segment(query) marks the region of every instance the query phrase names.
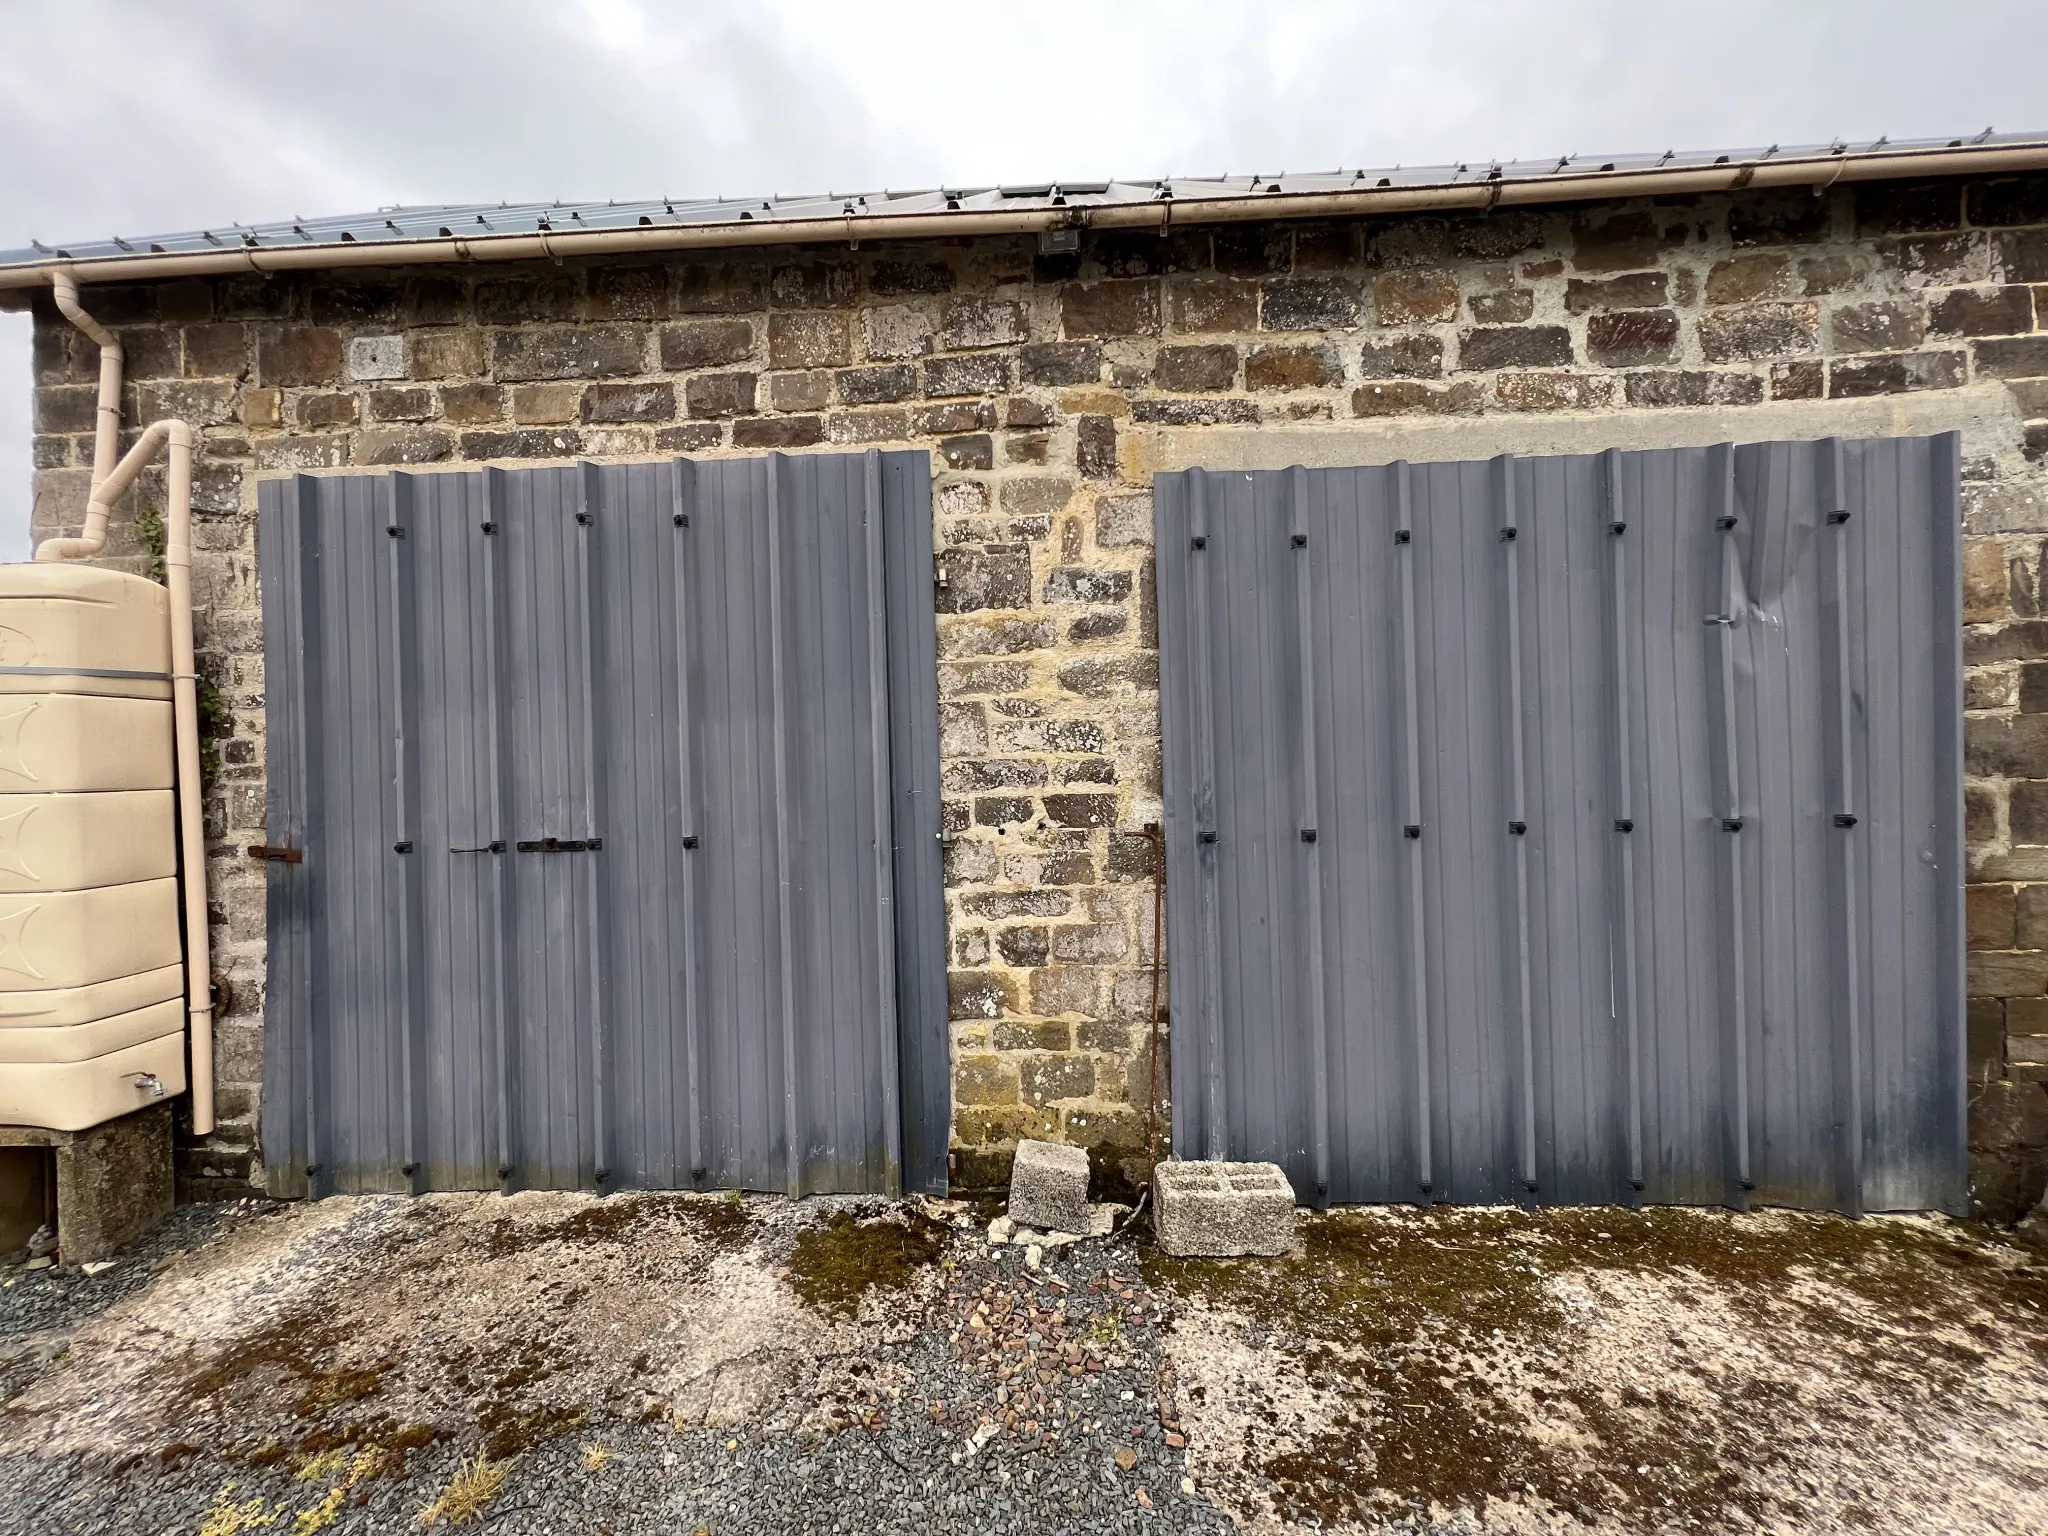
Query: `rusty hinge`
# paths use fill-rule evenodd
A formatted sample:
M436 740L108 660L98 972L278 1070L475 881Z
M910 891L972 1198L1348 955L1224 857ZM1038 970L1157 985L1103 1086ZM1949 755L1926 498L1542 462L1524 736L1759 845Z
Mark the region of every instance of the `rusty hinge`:
M289 846L259 844L247 846L245 851L248 858L292 864L303 863L303 851Z
M602 838L576 839L562 839L554 837L545 837L540 839L521 841L515 845L518 852L565 852L598 851L602 848Z

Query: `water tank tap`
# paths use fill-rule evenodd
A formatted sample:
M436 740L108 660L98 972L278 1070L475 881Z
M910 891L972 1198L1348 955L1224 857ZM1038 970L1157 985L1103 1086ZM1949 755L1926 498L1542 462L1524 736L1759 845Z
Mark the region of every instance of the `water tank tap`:
M145 1072L129 1074L129 1080L150 1099L164 1098L165 1090L163 1082L157 1074Z

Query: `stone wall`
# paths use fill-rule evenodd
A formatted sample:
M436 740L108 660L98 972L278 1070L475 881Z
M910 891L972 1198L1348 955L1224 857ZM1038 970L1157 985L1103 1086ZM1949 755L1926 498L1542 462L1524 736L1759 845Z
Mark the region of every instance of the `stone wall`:
M679 256L672 260L195 281L87 290L88 307L122 332L130 360L127 421L174 413L197 423L202 666L221 696L211 817L216 945L236 991L219 1036L221 1131L183 1153L189 1188L214 1190L248 1178L258 1110L263 933L261 872L233 855L262 830L262 671L252 517L258 477L295 470L917 444L934 450L958 1181L990 1183L1019 1134L1071 1139L1101 1149L1105 1172L1143 1171L1153 862L1143 828L1159 816L1157 685L1146 443L1158 433L1536 413L1599 423L1614 445L1656 446L1632 411L1731 410L1766 437L1774 403L2003 386L2009 427L1966 464L1970 1063L1980 1184L1988 1210L2007 1215L2040 1186L2048 1130L2048 472L2048 177L1983 183L1929 182L1387 221L1239 226L1086 237L1079 255L1041 258L1029 239ZM90 463L94 354L39 299L35 356L39 534L80 518ZM116 557L139 562L132 521L117 529Z

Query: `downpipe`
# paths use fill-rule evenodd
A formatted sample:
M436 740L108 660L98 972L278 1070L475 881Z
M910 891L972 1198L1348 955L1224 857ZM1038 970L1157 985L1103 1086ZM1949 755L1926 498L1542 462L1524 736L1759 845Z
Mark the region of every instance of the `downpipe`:
M91 558L103 550L112 507L160 451L167 451L168 500L164 564L170 607L174 735L184 926L193 1134L211 1134L215 1119L213 1019L203 814L200 776L191 572L191 499L195 437L189 423L173 418L151 424L128 453L115 463L120 424L119 398L124 358L119 342L80 307L76 282L67 272L51 274L59 310L102 349L93 481L84 528L79 536L45 539L34 552L39 563Z
M82 309L78 285L72 273L61 269L50 274L56 306L73 325L98 345L100 352L94 461L91 485L95 493L114 469L119 429L120 397L125 361L124 349L114 335ZM72 558L88 550L49 558ZM104 519L102 515L99 538L104 541ZM89 513L87 534L91 534Z

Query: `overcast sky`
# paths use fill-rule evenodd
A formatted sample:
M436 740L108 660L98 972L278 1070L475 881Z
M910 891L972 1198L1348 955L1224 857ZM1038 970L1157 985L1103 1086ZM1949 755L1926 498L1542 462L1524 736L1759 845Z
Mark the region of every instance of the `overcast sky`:
M1544 3L1197 3L906 3L854 0L663 4L648 0L178 0L0 0L0 248L361 210L387 203L825 191L1116 175L1247 173L1582 153L2048 129L2048 3L1884 0L1548 0ZM0 314L0 558L24 557L30 492L27 323Z

